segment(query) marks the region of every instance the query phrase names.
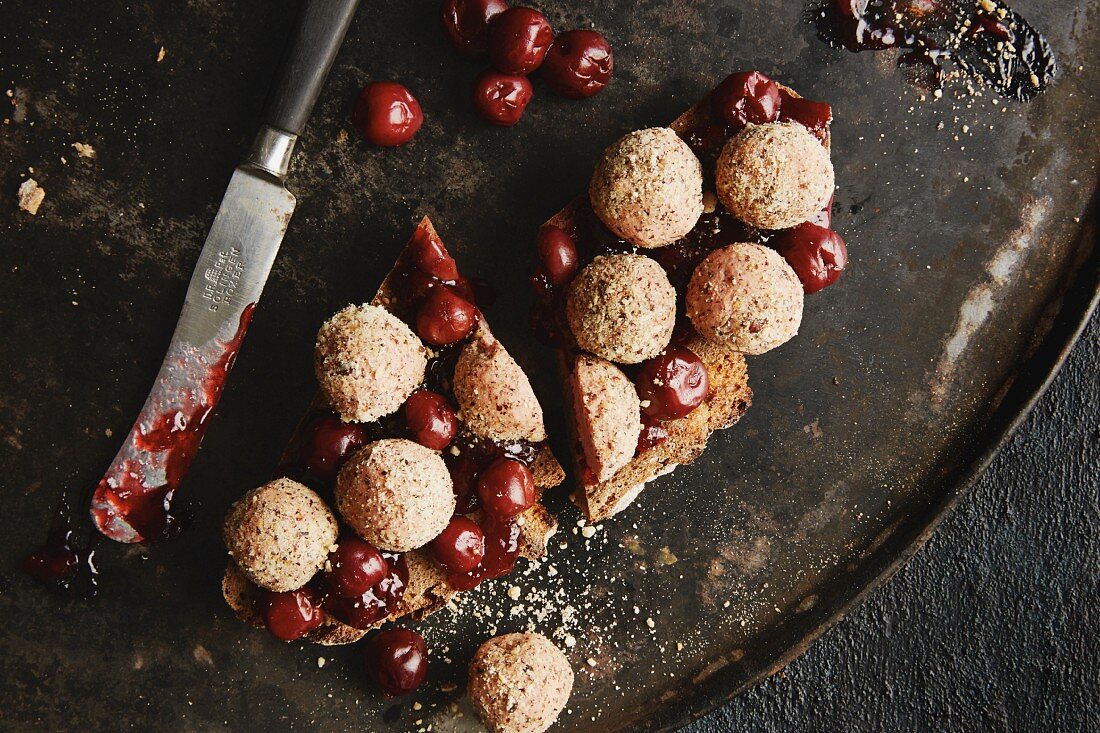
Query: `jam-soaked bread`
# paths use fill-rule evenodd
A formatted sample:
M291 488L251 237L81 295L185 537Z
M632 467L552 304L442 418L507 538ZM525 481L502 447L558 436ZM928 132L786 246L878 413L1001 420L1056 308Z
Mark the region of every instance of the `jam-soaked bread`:
M442 608L459 591L448 584L447 573L434 560L426 547L403 554L408 572L408 582L403 596L394 612L378 620L372 628L401 619L417 621ZM541 557L546 553L548 540L557 529L556 519L537 500L521 517L519 556L531 560ZM223 576L222 591L226 601L242 621L258 628L263 627L263 620L254 608L256 589L232 559ZM529 467L534 477L539 500L544 491L560 484L565 478L564 472L545 441L539 444ZM369 631L348 626L326 613L323 624L307 634L306 638L323 645L337 645L356 642ZM371 303L396 313L400 310L400 274L396 266L385 279ZM410 245L418 236L439 239L432 224L426 216L418 226ZM473 338L495 340L482 314Z

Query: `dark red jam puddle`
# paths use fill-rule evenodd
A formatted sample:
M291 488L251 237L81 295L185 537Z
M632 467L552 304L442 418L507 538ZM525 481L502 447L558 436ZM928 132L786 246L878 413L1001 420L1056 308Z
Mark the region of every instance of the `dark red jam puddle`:
M941 86L951 64L971 78L987 85L1002 96L1028 101L1048 87L1057 72L1057 63L1049 42L1021 16L997 0L987 6L973 0L815 0L809 7L808 16L817 28L819 38L834 46L857 52L897 48L901 53L897 65L909 69L911 80L922 85Z
M181 390L161 396L170 403L162 405L149 401L139 415L118 457L96 487L91 504L91 513L97 527L109 538L125 542L145 542L176 534L181 527L171 512L171 504L181 481L192 463L240 348L241 343L254 314L256 303L250 303L242 311L236 332L224 342L204 345L193 352L178 355L181 365ZM200 381L197 390L190 389L188 378ZM212 354L202 353L212 346L217 350Z
M84 508L87 504L89 491L75 505L69 501L69 492L65 491L50 522L45 542L25 557L20 567L22 572L40 584L62 590L90 596L95 594L98 586L98 571L95 565L95 553L103 537L93 529Z

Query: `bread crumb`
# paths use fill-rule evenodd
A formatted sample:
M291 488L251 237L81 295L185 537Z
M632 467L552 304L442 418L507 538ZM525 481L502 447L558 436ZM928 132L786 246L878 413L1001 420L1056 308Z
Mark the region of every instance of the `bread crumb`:
M96 152L92 145L81 142L75 142L71 145L76 151L79 157L91 159L96 157Z
M327 660L322 656L319 656L317 660L317 664L318 668L323 668L325 665Z
M165 47L161 46L160 47L156 57L156 62L159 63L163 61L166 56L166 51Z
M29 178L20 185L17 192L18 207L32 215L36 215L45 197L45 190L39 186L35 179Z

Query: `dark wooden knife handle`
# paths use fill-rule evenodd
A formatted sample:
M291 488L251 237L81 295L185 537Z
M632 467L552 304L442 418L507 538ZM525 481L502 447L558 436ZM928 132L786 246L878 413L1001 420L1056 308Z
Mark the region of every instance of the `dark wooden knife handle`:
M358 5L358 0L303 0L296 23L279 71L267 101L263 123L295 135L300 134L307 122Z

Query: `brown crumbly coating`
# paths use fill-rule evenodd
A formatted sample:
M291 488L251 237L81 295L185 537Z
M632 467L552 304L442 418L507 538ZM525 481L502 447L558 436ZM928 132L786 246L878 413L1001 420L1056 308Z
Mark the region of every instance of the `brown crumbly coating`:
M834 172L828 151L814 135L797 122L749 125L726 143L716 164L715 181L718 197L730 213L748 224L765 229L785 229L803 223L827 204L834 191Z
M616 254L596 257L573 279L566 301L566 314L570 329L578 346L609 361L634 365L657 355L668 345L676 321L676 293L663 268L655 261L642 255L628 254Z
M700 333L737 351L752 355L762 354L785 343L796 335L802 318L804 295L803 287L795 272L781 255L766 246L738 243L713 251L695 268L688 286L685 300L687 315Z
M492 733L542 733L552 726L569 700L575 676L564 654L547 637L532 633L510 633L490 639L477 650L469 668L468 693L479 716Z
M611 231L626 240L643 248L661 247L676 241L692 229L703 212L703 175L701 163L687 144L668 128L650 128L629 133L607 148L597 165L589 186L589 194L593 210Z
M579 355L569 381L579 439L588 465L600 481L607 480L630 461L635 452L642 427L639 397L631 380L619 369L608 361L586 355Z
M281 478L254 489L232 505L223 522L223 539L230 555L249 579L258 586L277 592L294 590L308 582L322 565L337 539L338 525L330 509L316 493L307 487L289 479Z
M347 524L364 539L381 549L397 552L406 552L426 545L446 527L456 505L451 476L441 456L430 449L407 439L384 439L366 445L354 454L339 472L335 489L337 507Z
M542 409L523 370L486 328L479 328L478 332L462 349L455 367L453 389L460 408L461 417L476 435L496 441L526 440L540 442L546 439Z
M426 348L406 324L383 308L373 305L347 306L323 324L317 336L314 362L317 379L328 402L340 415L344 421L370 422L396 412L412 392L423 382L428 355Z

